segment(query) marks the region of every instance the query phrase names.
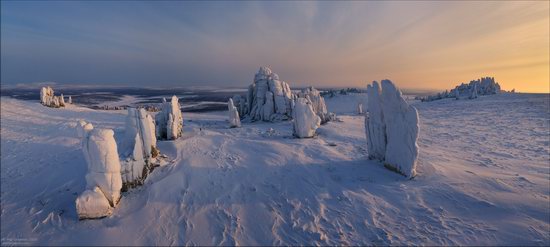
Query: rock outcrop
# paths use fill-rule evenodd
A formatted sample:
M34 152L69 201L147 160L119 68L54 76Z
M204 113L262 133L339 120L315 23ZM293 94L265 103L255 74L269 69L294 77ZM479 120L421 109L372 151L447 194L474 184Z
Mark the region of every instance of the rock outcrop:
M306 138L314 136L317 128L319 128L321 121L320 117L316 114L313 108L312 102L305 98L296 98L293 111L293 132L296 137L301 138Z
M300 98L305 98L310 101L314 111L320 118L321 120L321 124L334 120L336 117L334 113L329 113L327 110L325 102L323 97L321 96L319 91L313 87L309 87L304 89L296 95Z
M497 94L502 91L499 83L495 81L494 77L484 77L477 80L471 80L468 84L464 83L455 87L454 89L433 95L431 95L424 97L418 97L416 98L422 101L432 101L446 98L465 99L475 99L479 95L488 95Z
M402 96L401 92L390 80L383 80L381 90L376 82L368 86L368 116L365 120L369 155L370 159L377 159L383 162L386 167L410 178L416 176L416 162L418 154L417 137L418 139L418 114L416 108L408 104Z
M174 95L169 103L163 97L162 109L156 116L156 125L157 137L160 139L165 139L172 140L176 139L182 135L183 127L183 120L181 111L181 107L178 101L178 98Z
M259 71L255 75L253 84L248 87L247 104L245 104L241 101L237 104L237 108L242 109L243 106L248 106L248 110L240 110L242 115L247 114L251 121L271 121L286 120L292 118L292 109L291 105L292 99L292 93L289 86L286 82L279 80L279 76L266 67L261 67Z
M41 104L45 106L56 108L63 107L65 106L65 102L63 96L64 95L58 96L54 96L54 91L51 87L47 86L49 87L42 87L40 92L40 96Z

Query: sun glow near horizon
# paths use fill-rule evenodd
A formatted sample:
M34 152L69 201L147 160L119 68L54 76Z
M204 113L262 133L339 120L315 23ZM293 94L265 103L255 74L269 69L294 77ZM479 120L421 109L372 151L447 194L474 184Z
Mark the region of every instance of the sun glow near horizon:
M452 88L460 83L488 76L495 78L505 90L515 89L520 92L550 92L550 1L494 2L228 2L2 2L1 83L10 84L49 81L90 84L104 82L145 86L161 80L160 86L185 86L195 84L218 86L245 86L251 83L252 76L261 65L270 66L286 81L293 86L341 87L348 86L363 87L372 80L390 79L402 88L443 90Z

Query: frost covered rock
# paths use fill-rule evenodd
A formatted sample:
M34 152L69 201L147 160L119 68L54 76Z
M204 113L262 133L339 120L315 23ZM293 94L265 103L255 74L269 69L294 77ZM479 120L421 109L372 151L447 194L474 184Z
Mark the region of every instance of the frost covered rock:
M156 133L158 138L172 140L176 139L182 135L183 125L183 120L181 111L181 107L178 101L178 98L174 95L169 103L163 98L162 109L156 116Z
M81 195L77 197L76 202L76 208L79 219L91 219L100 218L108 216L112 214L112 208L105 196L99 187L96 186L92 189L85 190Z
M288 120L292 115L291 100L292 102L292 93L289 86L286 82L279 80L279 76L266 67L261 67L255 76L254 81L248 88L247 101L248 111L241 111L241 113L247 113L250 117L251 121L257 121L261 120L266 121ZM239 107L240 109L242 104L239 100Z
M477 80L471 80L468 84L464 83L455 87L454 89L437 94L424 97L417 97L423 101L432 101L441 99L446 98L453 98L457 99L464 98L472 99L477 98L478 95L487 95L496 94L501 92L501 88L498 82L495 81L494 77L484 77Z
M366 115L365 122L367 138L367 145L369 157L371 159L375 159L383 161L385 156L386 148L386 128L383 116L381 104L381 90L379 86L378 82L374 81L372 84L367 86L367 104L368 114Z
M229 124L231 128L240 127L241 125L240 120L239 113L236 107L234 106L232 98L231 100L230 98L228 102L229 120Z
M329 113L327 110L325 102L323 97L321 96L319 91L313 87L309 87L304 89L297 95L300 98L305 98L310 101L314 111L320 118L321 120L321 124L323 124L327 122L335 119L335 114L333 113Z
M298 98L295 102L293 111L293 130L295 137L302 138L313 137L317 128L319 128L321 121L320 117L316 114L311 103L308 99L304 98Z
M132 108L128 108L128 114L126 119L125 132L125 136L122 142L121 153L121 162L123 186L123 191L136 186L141 185L149 173L152 169L152 164L151 159L154 158L153 155L158 153L156 146L156 135L154 123L152 117L142 108L138 109Z
M416 176L416 161L418 154L417 137L418 139L418 114L416 109L408 104L403 97L401 92L390 80L383 80L381 91L377 82L373 82L373 86L369 85L367 89L367 97L369 114L365 121L367 135L369 158L383 161L385 166L402 174L410 178Z
M72 104L72 97L70 96L69 95L67 103L70 104Z
M41 104L45 106L57 108L66 106L65 105L63 95L59 96L54 96L54 91L51 87L47 86L49 87L42 87L40 92L40 96Z
M362 103L358 103L357 107L357 111L358 115L362 115L363 113L363 105Z
M122 186L121 169L117 147L114 137L114 132L109 129L94 129L92 125L83 121L79 121L77 125L77 134L82 140L82 145L83 151L87 165L86 184L86 191L76 199L78 218L93 218L106 216L110 214L110 210L106 209L105 200L110 207L114 207L118 203Z
M249 110L248 104L246 100L247 99L240 96L242 95L234 95L232 99L233 101L234 106L237 108L239 116L244 116L248 114L248 110Z

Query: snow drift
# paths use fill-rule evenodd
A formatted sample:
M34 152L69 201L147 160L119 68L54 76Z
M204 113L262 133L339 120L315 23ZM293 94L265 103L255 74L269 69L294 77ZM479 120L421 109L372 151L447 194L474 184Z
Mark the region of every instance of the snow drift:
M158 138L172 140L176 139L182 135L183 125L183 120L181 111L181 107L178 101L178 98L174 95L172 97L170 102L168 102L163 98L162 106L162 110L156 116L156 133Z
M296 137L300 138L304 138L313 137L317 128L319 128L321 121L320 117L316 114L313 107L311 102L305 98L299 98L295 100L293 112L293 116L294 120L293 125L293 132Z
M416 161L418 154L417 137L418 139L418 114L416 109L408 104L402 96L401 91L389 80L382 80L382 88L381 91L376 80L371 87L369 84L367 88L369 114L365 121L366 123L366 128L369 158L381 160L385 166L402 174L410 178L416 176Z

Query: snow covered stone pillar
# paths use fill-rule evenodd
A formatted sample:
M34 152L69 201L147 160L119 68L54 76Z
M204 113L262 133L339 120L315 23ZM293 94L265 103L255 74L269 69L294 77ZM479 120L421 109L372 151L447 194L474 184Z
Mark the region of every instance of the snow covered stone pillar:
M363 105L360 101L357 106L357 111L358 115L362 115L363 113Z
M387 168L394 170L410 178L416 176L416 161L418 154L417 137L418 139L418 114L416 109L408 104L402 96L401 91L389 80L383 80L381 91L376 81L367 87L368 107L369 114L366 120L367 140L368 144L369 158L381 160Z
M70 96L69 95L67 103L70 104L72 104L72 97Z
M93 126L81 120L77 125L77 133L82 139L82 145L83 151L87 164L86 185L86 190L76 200L76 208L80 219L104 217L110 215L112 207L116 206L120 198L120 194L122 186L121 169L117 147L114 137L114 132L109 129L93 129Z
M385 157L386 147L386 129L383 117L382 109L381 104L381 93L380 88L378 82L374 81L372 84L367 86L367 107L368 113L366 116L365 121L367 140L367 148L370 159L375 159L383 161Z
M299 98L295 100L293 112L293 131L295 136L299 138L304 138L313 137L317 128L319 128L321 121L320 117L316 115L314 111L310 101L305 98Z
M143 109L128 108L128 114L126 119L125 136L121 148L123 191L136 186L141 185L149 173L152 169L152 165L151 158L157 154L156 143L155 128L152 117Z
M240 120L239 113L236 107L234 106L233 102L234 101L230 98L228 102L229 120L229 122L230 128L234 128L242 126L241 125Z
M178 103L178 98L174 95L169 103L163 98L162 109L156 116L156 133L158 138L172 140L176 139L182 135L183 124L183 120L179 102Z

